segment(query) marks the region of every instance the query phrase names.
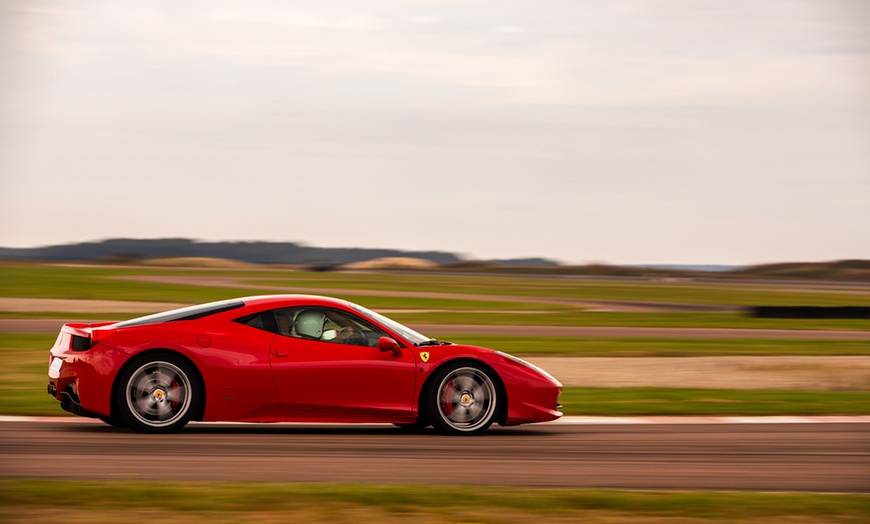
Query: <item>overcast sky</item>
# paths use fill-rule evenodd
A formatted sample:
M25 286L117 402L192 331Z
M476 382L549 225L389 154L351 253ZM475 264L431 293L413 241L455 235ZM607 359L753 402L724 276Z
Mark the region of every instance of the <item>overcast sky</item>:
M117 237L296 241L323 247L376 247L447 250L478 258L541 256L571 263L742 263L870 257L870 2L821 0L527 1L254 1L68 1L4 0L0 5L0 246L33 246Z

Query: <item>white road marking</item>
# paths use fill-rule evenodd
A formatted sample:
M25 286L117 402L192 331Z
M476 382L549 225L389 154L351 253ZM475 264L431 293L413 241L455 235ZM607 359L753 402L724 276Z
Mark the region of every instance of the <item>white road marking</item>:
M607 424L746 424L750 423L759 424L829 423L870 423L870 415L857 415L853 416L744 416L740 417L730 416L664 416L642 417L596 417L574 416L563 417L548 424L584 425Z
M653 424L774 424L819 423L823 424L836 423L870 423L870 415L835 416L665 416L641 417L568 416L543 424L576 425L630 425ZM26 422L49 423L101 423L98 419L79 417L19 416L0 416L0 423L17 423ZM345 426L392 426L392 424L372 423L364 423L358 424L346 423L281 422L283 423L263 423L272 426L322 426L326 425ZM225 424L240 425L259 424L243 422L194 422L195 425Z

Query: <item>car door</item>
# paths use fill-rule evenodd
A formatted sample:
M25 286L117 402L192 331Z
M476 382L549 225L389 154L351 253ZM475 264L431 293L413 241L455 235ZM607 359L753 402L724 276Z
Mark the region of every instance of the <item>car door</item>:
M271 344L270 361L281 403L291 411L313 414L342 415L352 418L388 419L392 417L406 417L411 414L416 375L415 353L408 348L401 348L395 353L374 347L305 339L280 333Z

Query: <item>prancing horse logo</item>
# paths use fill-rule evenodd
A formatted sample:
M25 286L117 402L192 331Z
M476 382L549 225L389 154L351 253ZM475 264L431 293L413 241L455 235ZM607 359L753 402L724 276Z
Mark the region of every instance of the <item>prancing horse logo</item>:
M426 362L429 360L429 356L430 356L429 352L421 352L420 355L421 360L425 363Z

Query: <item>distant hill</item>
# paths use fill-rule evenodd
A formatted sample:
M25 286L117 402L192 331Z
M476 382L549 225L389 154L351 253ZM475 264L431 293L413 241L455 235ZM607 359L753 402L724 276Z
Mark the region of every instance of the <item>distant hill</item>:
M465 260L452 253L437 251L407 251L391 249L344 248L317 248L290 242L204 242L182 238L158 239L117 239L33 248L0 248L0 260L25 260L55 262L96 261L114 263L133 263L146 261L150 264L196 264L203 267L229 267L232 261L259 264L280 264L303 265L320 270L338 269L342 265L379 259L418 259L412 267L404 263L404 269L492 273L609 277L624 278L674 278L772 280L812 280L870 282L870 260L847 260L824 262L797 262L746 266L700 265L625 265L593 264L573 266L542 258L524 258L501 260ZM206 265L205 259L224 260L219 264L213 260Z
M716 265L692 265L686 266L674 265L632 266L626 265L592 264L575 266L567 265L546 266L542 265L529 266L498 264L482 261L466 261L441 265L438 270L462 272L541 275L557 276L578 276L604 278L633 279L659 279L716 280L720 281L733 280L763 280L776 281L799 280L815 280L853 282L870 282L870 260L847 260L827 262L770 264L743 267L739 266L727 267Z
M731 273L734 277L745 278L762 278L782 280L802 280L809 279L855 281L870 281L870 260L862 260L845 260L826 262L802 262L767 264L752 266L737 270Z
M724 272L735 271L743 269L746 266L730 265L708 264L646 264L644 265L636 265L631 267L681 271L700 272Z
M532 267L552 267L561 265L558 262L548 259L534 257L534 258L497 259L495 259L486 261L486 263L503 266Z
M261 264L342 264L388 257L409 257L427 260L438 264L459 262L459 258L451 253L436 251L405 251L389 249L345 248L325 248L311 247L289 242L204 242L181 238L166 238L162 239L112 239L100 241L32 248L0 248L0 260L65 261L101 260L127 262L150 258L191 257L228 259Z

